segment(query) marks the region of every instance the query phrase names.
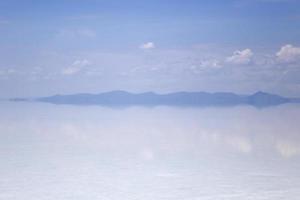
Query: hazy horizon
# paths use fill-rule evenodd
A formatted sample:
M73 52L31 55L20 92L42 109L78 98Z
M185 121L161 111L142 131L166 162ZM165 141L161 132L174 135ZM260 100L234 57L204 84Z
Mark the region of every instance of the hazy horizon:
M300 98L300 96L287 96L277 93L271 93L260 90L255 91L252 93L237 93L229 91L213 91L215 92L207 91L195 91L197 90L192 91L188 91L180 90L171 92L167 91L163 92L158 92L149 90L147 91L135 91L121 90L118 89L114 90L107 90L96 92L84 92L84 91L73 93L56 93L50 94L46 96L22 96L6 97L1 99L5 99L24 98L36 98L53 96L60 95L72 95L85 94L89 94L94 95L107 93L114 92L124 92L132 94L155 93L153 94L161 95L177 93L206 93L211 94L220 93L224 93L240 95L252 95L260 92L269 94L276 95L283 97L290 98Z

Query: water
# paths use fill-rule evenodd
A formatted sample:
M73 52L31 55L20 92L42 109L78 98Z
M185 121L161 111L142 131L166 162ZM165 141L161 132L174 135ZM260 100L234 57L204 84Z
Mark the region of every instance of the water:
M148 108L142 107L114 108L95 106L74 106L33 103L9 103L1 102L0 107L0 200L56 200L60 199L85 200L93 199L114 200L158 200L162 199L211 200L295 200L300 198L300 105L285 105L260 109L246 106L222 108L190 108L160 107Z

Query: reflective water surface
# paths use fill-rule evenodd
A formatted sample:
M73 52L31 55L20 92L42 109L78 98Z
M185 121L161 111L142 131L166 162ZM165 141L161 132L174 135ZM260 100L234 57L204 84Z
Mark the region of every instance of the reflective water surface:
M284 199L295 200L300 198L300 106L291 104L260 109L248 106L220 108L209 107L205 108L145 107L114 108L95 106L75 106L32 103L9 103L1 102L0 107L0 200L51 200L66 199L85 200L89 199L130 200L190 199L195 200L280 200Z

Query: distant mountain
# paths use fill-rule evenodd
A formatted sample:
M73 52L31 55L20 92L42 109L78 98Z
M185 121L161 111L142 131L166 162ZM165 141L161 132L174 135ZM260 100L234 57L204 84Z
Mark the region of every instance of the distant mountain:
M271 94L259 91L259 92L254 93L254 94L247 97L247 103L251 105L260 106L276 105L280 104L287 103L291 102L291 99L283 97L282 97L278 95Z
M285 98L280 96L263 92L257 92L251 95L240 95L232 93L220 92L215 93L199 92L179 92L163 94L157 94L152 92L140 93L131 93L124 91L113 91L97 94L90 94L86 93L69 95L58 95L34 99L35 101L46 102L57 104L66 104L89 105L102 105L117 106L140 105L152 106L159 105L188 106L230 106L243 104L246 105L252 105L258 107L262 107L282 104L287 103L300 103L300 99Z

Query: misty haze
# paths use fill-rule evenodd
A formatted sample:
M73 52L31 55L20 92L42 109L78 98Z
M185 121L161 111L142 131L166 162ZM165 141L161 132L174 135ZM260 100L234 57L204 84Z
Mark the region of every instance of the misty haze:
M0 200L300 200L300 0L48 0L0 0Z
M47 199L76 199L80 200L91 199L190 199L251 199L255 200L266 199L279 200L284 199L297 200L300 194L300 140L299 131L300 107L295 104L288 104L260 109L250 106L196 108L192 107L186 108L162 106L151 108L135 106L125 108L113 107L58 105L39 103L6 102L0 104L1 113L0 120L0 177L0 199L42 200Z

